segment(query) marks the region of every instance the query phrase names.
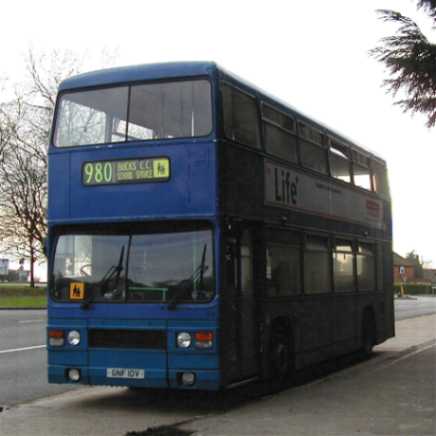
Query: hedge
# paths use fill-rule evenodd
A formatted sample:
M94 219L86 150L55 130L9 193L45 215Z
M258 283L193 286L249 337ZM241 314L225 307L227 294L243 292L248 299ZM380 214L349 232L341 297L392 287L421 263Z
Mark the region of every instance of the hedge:
M408 295L436 295L436 290L432 289L431 285L427 284L417 283L413 283L407 284L407 283L403 285L405 294ZM396 294L400 294L400 286L402 286L398 283L394 285L394 291Z

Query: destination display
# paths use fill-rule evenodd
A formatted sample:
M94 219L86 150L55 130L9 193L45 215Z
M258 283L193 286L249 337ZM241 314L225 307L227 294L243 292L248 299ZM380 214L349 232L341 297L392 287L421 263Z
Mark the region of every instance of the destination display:
M170 176L170 162L168 158L162 157L157 158L148 158L124 160L100 161L85 162L82 168L82 181L84 185L91 186L113 184L136 183L148 182L165 181L169 180Z
M288 168L265 159L265 205L306 212L333 219L345 220L362 223L380 229L384 228L383 203L374 197L350 188L313 176L309 175L297 170Z

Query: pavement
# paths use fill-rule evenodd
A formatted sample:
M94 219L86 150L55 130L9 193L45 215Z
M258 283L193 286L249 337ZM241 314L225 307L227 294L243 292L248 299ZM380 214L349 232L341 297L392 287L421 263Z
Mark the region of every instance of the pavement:
M120 388L85 388L12 407L0 413L0 435L65 436L108 436L137 435L180 435L192 432L196 435L323 435L349 436L354 435L404 435L411 436L436 435L436 315L425 315L396 322L397 336L377 347L373 358L357 363L306 384L269 396L233 391L214 396L197 393L175 392L154 392L143 394Z

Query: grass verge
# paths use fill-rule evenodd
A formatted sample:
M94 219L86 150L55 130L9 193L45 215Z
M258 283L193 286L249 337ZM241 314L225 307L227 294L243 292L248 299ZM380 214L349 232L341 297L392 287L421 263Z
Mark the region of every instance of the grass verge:
M28 308L30 307L35 308L46 307L47 303L46 292L45 288L32 288L28 285L8 283L0 283L0 308L10 307L15 308Z
M15 297L0 297L0 308L45 308L47 305L47 298L44 296L17 296Z

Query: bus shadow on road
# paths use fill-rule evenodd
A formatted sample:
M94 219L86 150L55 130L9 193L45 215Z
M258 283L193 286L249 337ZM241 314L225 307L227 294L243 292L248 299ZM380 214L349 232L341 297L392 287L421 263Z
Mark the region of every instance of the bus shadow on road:
M80 404L87 409L112 410L130 412L146 410L153 413L176 413L192 417L223 413L238 408L247 403L259 400L267 396L275 395L286 391L292 394L292 388L303 386L359 365L374 359L384 353L376 352L370 358L357 354L348 355L322 363L299 372L293 380L282 384L279 388L266 383L254 383L241 387L220 392L211 392L188 390L130 389L116 389L96 398L88 398Z

